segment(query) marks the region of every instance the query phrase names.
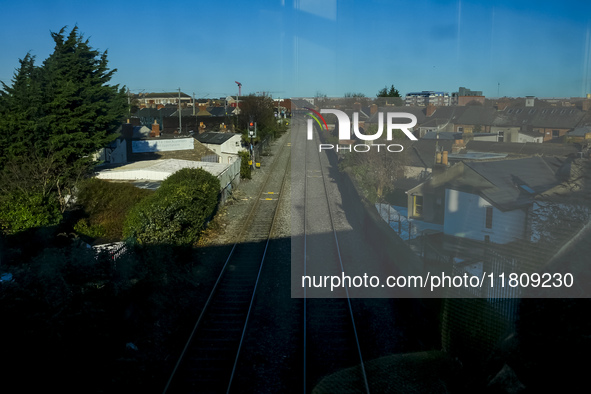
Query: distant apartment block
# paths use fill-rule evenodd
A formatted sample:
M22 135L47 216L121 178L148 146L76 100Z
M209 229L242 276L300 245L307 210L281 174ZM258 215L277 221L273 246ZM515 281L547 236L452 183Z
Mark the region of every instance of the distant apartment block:
M192 98L188 94L176 92L167 92L165 93L140 93L134 97L139 103L139 108L154 107L168 105L178 105L180 96L181 104L192 104Z
M415 92L407 93L405 97L405 102L406 106L426 106L430 105L437 106L450 106L450 98L449 94L445 92L429 91L422 91L420 92Z
M484 104L485 97L482 91L474 91L464 87L459 87L458 92L452 93L451 101L451 105L464 106L471 102L475 101Z

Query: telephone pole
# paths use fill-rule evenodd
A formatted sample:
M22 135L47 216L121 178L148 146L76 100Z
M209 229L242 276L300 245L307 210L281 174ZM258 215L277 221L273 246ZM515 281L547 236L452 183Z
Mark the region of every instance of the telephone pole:
M181 107L181 91L180 86L178 90L179 92L179 97L178 95L179 101L178 107L179 119L179 135L182 131L182 124Z

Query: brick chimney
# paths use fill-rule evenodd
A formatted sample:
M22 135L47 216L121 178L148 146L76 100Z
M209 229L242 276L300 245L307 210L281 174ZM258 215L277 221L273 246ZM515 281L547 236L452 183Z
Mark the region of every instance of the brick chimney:
M154 120L154 122L152 125L152 129L150 135L150 137L160 137L160 127L156 120Z
M510 102L504 101L502 102L498 102L497 105L497 109L498 111L502 111L504 110L508 107L509 103Z
M464 140L462 139L459 139L455 140L453 145L452 146L452 154L454 154L458 153L465 148Z
M357 112L361 111L361 103L357 102L356 101L353 105L353 109L356 113Z
M372 104L370 108L370 115L372 115L378 112L378 105L376 104Z
M587 99L583 101L582 106L582 110L585 111L590 111L591 109L591 99Z
M431 117L434 112L436 111L437 107L433 105L429 104L426 109L426 115L427 117Z

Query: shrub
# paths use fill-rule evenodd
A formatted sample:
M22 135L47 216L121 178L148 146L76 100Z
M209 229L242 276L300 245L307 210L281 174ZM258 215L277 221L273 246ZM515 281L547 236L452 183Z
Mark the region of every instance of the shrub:
M241 162L240 173L241 178L244 179L251 179L251 167L248 163L250 159L250 155L248 151L240 151L239 154Z
M201 169L181 169L166 179L155 193L142 201L132 208L126 219L123 231L124 237L134 239L141 244L157 244L190 245L194 243L217 207L220 186L219 181L216 177Z
M74 229L77 233L85 235L93 238L103 237L111 241L117 241L122 239L123 235L123 226L126 217L131 208L143 199L155 193L153 191L139 188L127 183L114 183L95 178L86 180L80 185L77 197L78 204L81 205L88 217L80 220L75 224Z
M0 196L0 232L7 234L14 234L30 228L34 228L50 226L58 224L61 220L62 216L57 199L37 193L12 192Z

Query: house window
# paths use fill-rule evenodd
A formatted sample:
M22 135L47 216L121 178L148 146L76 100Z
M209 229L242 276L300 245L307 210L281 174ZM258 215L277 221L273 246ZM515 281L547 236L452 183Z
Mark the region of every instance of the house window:
M559 135L559 130L552 130L552 137L553 139L558 138L559 138L560 134Z
M413 208L413 216L416 217L420 217L422 216L423 204L423 196L418 195L414 195L413 197L414 201Z
M486 207L486 214L485 227L488 229L492 229L493 211L493 207Z
M504 142L504 131L499 131L498 134L498 142Z
M463 127L458 127L458 132L463 132Z

